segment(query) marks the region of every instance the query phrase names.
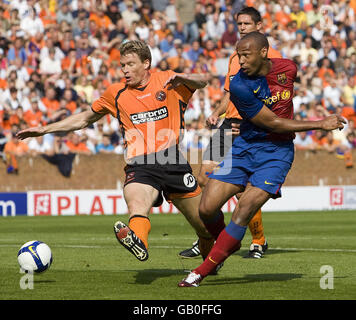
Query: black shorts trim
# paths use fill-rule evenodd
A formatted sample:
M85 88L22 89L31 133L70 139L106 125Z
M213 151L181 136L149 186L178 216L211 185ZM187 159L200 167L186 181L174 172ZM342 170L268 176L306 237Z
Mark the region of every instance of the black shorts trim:
M192 169L188 162L187 164L178 164L156 165L158 164L150 165L127 165L125 168L126 178L124 183L124 187L131 183L140 183L149 185L159 191L159 195L153 206L158 207L163 203L163 199L169 199L169 194L179 194L192 193L199 187L196 179L192 173Z

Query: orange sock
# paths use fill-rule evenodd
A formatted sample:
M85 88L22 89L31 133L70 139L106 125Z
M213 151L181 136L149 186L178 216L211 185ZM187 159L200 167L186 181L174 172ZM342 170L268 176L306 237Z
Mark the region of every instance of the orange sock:
M249 223L249 227L252 237L252 243L255 243L260 245L264 245L265 243L264 230L262 222L262 212L260 208L255 215L251 220Z
M137 237L145 244L146 248L147 250L148 248L148 235L151 229L151 225L150 221L148 217L140 216L133 216L129 221L129 228L134 231Z

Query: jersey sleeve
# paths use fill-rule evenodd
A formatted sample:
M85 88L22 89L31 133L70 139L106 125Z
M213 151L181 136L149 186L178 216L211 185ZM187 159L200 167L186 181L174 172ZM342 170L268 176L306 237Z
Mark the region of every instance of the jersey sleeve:
M228 92L229 92L230 84L230 78L232 75L232 61L237 55L237 53L235 52L230 56L228 64L228 72L225 78L224 86L224 90Z
M237 52L235 52L230 56L229 61L229 65L226 77L225 76L224 90L228 92L230 91L230 83L232 78L239 72L240 68L239 58L238 57Z
M93 102L91 109L96 113L102 114L106 114L110 113L114 115L115 115L116 111L115 100L115 92L117 92L116 86L114 85L110 85L105 91L100 97L100 98Z
M245 84L241 81L233 81L230 86L230 99L234 104L242 118L246 119L250 119L257 115L259 111L264 107L264 103L260 100L253 94L253 90L251 89Z
M225 78L224 86L224 90L228 92L229 92L230 82L230 63L229 66L228 72Z
M275 49L271 47L270 47L268 51L268 58L283 58L281 53Z

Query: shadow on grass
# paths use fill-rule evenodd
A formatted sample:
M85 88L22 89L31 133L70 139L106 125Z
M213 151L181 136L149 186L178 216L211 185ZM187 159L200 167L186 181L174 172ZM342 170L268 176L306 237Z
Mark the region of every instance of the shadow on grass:
M212 276L208 277L204 283L208 285L240 284L249 283L263 282L270 281L287 281L295 279L302 278L303 274L289 273L278 273L274 274L248 274L243 277L223 277L223 278ZM150 284L159 278L170 277L176 275L188 275L180 269L147 269L145 270L127 270L125 271L136 272L135 279L135 283L142 284Z
M205 284L208 285L214 285L235 284L243 284L260 282L275 281L287 281L295 279L302 278L303 274L287 273L277 273L275 274L248 274L243 277L217 278L212 278L214 277L207 278Z
M135 282L139 284L150 284L159 278L169 277L173 275L178 275L180 274L184 276L186 274L181 270L183 269L146 269L144 270L127 270L125 271L136 272L135 278Z

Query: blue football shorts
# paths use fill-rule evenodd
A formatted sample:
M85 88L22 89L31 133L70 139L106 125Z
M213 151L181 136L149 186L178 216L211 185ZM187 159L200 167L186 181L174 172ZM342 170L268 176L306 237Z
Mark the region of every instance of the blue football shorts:
M246 141L239 135L234 141L232 146L222 162L219 164L209 176L209 178L237 185L241 185L246 186L248 182L253 186L261 189L271 194L272 198L277 198L281 196L281 187L290 169L294 159L294 145L292 141Z

